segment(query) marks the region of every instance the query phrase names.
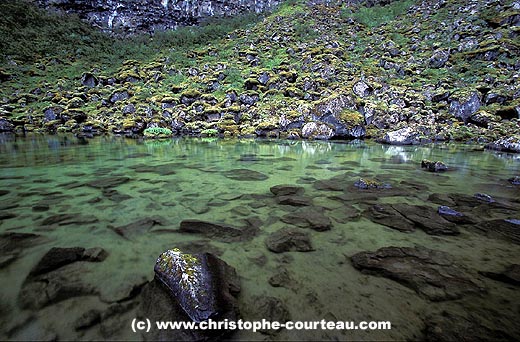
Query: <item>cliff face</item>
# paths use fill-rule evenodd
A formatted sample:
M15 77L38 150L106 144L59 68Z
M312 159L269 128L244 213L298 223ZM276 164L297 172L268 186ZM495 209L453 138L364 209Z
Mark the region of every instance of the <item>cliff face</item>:
M183 26L197 24L201 19L213 16L231 16L245 12L260 12L270 9L279 4L281 0L184 0L38 0L39 5L45 8L58 10L78 14L81 18L106 31L127 34L142 32L152 33L159 30L173 29L179 26Z

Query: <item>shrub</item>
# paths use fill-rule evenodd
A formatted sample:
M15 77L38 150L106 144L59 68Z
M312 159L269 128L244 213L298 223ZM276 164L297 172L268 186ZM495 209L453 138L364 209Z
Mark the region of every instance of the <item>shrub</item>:
M172 131L170 129L162 127L152 127L150 128L146 128L144 131L144 136L150 138L164 138L168 137L172 135Z

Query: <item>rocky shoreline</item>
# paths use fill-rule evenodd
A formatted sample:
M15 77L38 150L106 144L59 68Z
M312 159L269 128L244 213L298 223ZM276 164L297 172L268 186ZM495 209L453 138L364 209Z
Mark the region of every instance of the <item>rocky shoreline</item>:
M89 65L80 60L61 60L46 58L32 65L19 65L14 61L1 69L0 131L21 134L30 132L50 134L71 132L81 137L109 134L137 137L145 135L145 129L164 129L168 136L266 137L270 138L344 140L371 139L390 144L415 144L444 141L471 142L483 144L492 149L520 153L520 90L518 81L520 65L515 56L519 55L518 33L520 3L511 0L501 4L489 1L432 1L410 3L403 14L379 25L374 25L359 6L312 5L295 2L283 5L260 22L229 33L226 38L204 45L178 51L174 47L158 52L146 59L128 59L111 68ZM404 1L397 1L388 6L399 6Z

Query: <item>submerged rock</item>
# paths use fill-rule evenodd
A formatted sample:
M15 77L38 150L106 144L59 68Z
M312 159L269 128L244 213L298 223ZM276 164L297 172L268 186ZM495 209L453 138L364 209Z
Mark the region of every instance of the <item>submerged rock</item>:
M484 290L476 285L465 271L454 263L451 256L444 252L433 250L423 247L383 247L374 252L361 252L352 256L351 260L354 267L362 272L389 278L415 290L419 294L433 301L440 301L458 299L468 294L480 293Z
M280 253L284 252L293 251L306 252L315 250L312 246L309 234L296 228L283 228L269 235L265 242L268 249L276 253Z
M268 176L264 174L257 171L246 169L233 169L223 173L224 176L230 179L231 179L239 181L262 181L268 179Z
M409 220L413 222L424 231L428 234L433 235L457 235L460 233L457 227L452 223L446 220L432 208L426 206L416 205L411 205L403 203L393 204L392 207Z
M520 245L520 220L508 219L496 219L492 220L484 221L480 223L469 227L474 231L485 236L490 238L503 240L511 242L515 244Z
M503 322L497 321L494 329L489 328L473 315L466 317L454 313L442 312L442 314L431 315L425 318L425 340L433 342L438 341L510 341L516 339L507 332L503 330L505 328Z
M431 172L441 172L446 171L449 169L448 168L443 162L439 161L431 161L429 160L425 159L421 161L421 168L424 168Z
M242 227L238 227L204 221L193 219L189 219L181 221L179 230L183 233L199 234L211 238L226 242L239 241L245 241L251 239L258 233L261 222L254 218L249 218L244 220L245 225Z
M508 180L511 184L516 185L520 185L520 176L516 176L514 177L508 179Z
M248 316L252 320L257 321L261 321L264 319L271 322L276 321L282 323L288 322L291 318L289 311L285 304L278 298L270 296L252 296L250 304L247 308L248 312ZM258 330L262 333L270 335L274 335L279 331L275 330Z
M494 272L478 272L481 274L492 279L510 284L520 286L520 264L512 264L507 267L504 271L498 273Z
M392 188L390 184L381 182L379 180L375 179L360 178L360 179L355 182L354 185L356 188L363 189L390 189Z
M281 185L277 185L270 188L271 193L272 193L276 196L299 195L300 195L304 193L304 188L299 186L294 185L290 185L282 184Z
M238 318L238 308L236 299L233 295L240 291L239 285L236 281L236 273L234 269L217 257L208 253L196 254L192 255L183 253L176 248L162 253L157 260L154 270L157 279L165 285L190 319L196 322L205 321L209 319L217 320L226 318L232 320Z
M71 298L81 296L99 294L100 290L94 282L84 279L89 272L84 262L101 262L106 258L107 254L102 248L89 249L85 249L81 247L63 248L54 247L48 251L31 271L24 282L19 295L19 300L22 307L36 309Z
M281 221L290 224L303 228L309 228L318 231L323 231L330 230L332 226L332 222L328 217L323 214L323 209L318 207L309 207L305 208L300 209L285 215L281 219Z
M391 206L389 205L383 205L377 204L372 206L363 212L363 215L369 219L373 222L377 223L402 232L411 232L415 231L415 224L411 221L407 219Z

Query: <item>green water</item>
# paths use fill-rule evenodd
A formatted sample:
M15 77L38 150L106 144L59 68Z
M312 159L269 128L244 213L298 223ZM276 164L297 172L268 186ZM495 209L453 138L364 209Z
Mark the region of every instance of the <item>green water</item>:
M45 236L47 242L25 248L14 261L0 269L3 290L0 296L0 339L55 339L140 339L129 329L134 307L86 330L76 331L73 326L80 316L90 309L105 310L110 303L118 300L134 285L153 278L153 267L158 254L173 247L189 248L194 245L214 252L236 269L241 278L242 290L238 301L245 320L255 305L252 298L258 294L279 297L287 307L293 320L297 320L392 321L392 331L282 331L273 336L241 332L233 336L238 339L346 339L365 340L420 339L426 315L444 310L470 312L484 320L498 310L505 317L519 317L520 293L512 286L480 277L479 282L489 291L485 296L465 297L458 301L432 302L419 296L416 292L389 279L362 274L351 266L349 256L361 251L372 251L385 246L423 246L451 253L457 262L475 274L479 271L500 271L508 265L520 262L520 247L510 242L485 237L462 228L459 236L430 236L419 230L406 234L374 223L363 217L345 219L342 208L361 212L367 205L361 201L346 203L336 197L337 191L316 190L313 183L343 174L351 185L361 177L377 178L397 188L402 181L422 186L415 189L401 185L408 192L398 196L381 198L379 202L401 202L438 206L426 200L431 193L485 193L494 197L517 201L519 190L506 180L520 173L520 160L517 156L483 151L471 146L446 145L411 147L384 146L370 143L347 144L330 142L181 139L163 142L150 141L142 142L117 138L96 138L81 146L73 138L53 137L16 138L4 135L0 141L0 189L9 191L0 198L2 213L12 214L0 222L0 233L13 232L35 233ZM19 291L28 273L51 247L77 247L103 247L110 254L105 261L88 265L81 281L94 285L99 291L98 295L75 297L35 310L20 309ZM305 195L331 219L333 225L331 231L319 232L308 229L315 251L273 254L264 246L267 235L287 226L279 218L296 208L277 204L268 188L278 184L296 184L305 187ZM241 226L250 218L259 219L261 232L249 241L227 243L177 231L182 220L195 219ZM114 187L122 197L104 195L100 189L85 185L110 176L127 176L130 181ZM147 231L132 231L124 238L113 230L145 218L155 218L163 222ZM451 168L449 172L438 174L420 170L421 159L442 160ZM289 287L272 287L267 281L281 267L287 268L293 281ZM257 171L268 177L264 180L236 180L229 177L237 168ZM61 225L43 225L43 221L57 214L71 214L79 218L76 223Z

